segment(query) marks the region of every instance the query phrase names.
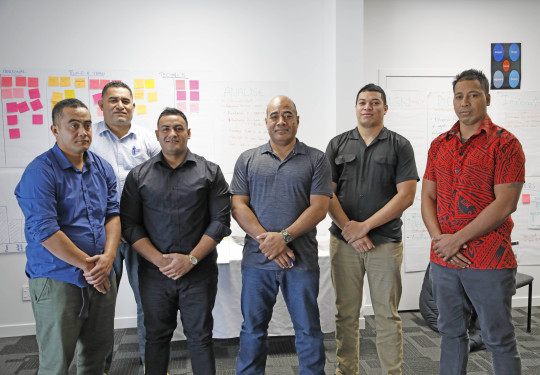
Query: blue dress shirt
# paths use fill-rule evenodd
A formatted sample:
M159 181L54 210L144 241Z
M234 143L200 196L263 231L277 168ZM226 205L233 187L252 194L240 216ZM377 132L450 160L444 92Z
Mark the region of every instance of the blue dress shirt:
M92 152L86 152L82 171L72 165L57 145L33 160L27 167L14 192L25 217L25 234L27 242L26 254L27 258L26 273L31 278L46 277L84 287L88 286L82 270L59 259L46 249L41 243L60 230L80 249L90 256L103 253L106 240L105 223L109 218L119 215L119 207L116 188L116 178L110 164Z

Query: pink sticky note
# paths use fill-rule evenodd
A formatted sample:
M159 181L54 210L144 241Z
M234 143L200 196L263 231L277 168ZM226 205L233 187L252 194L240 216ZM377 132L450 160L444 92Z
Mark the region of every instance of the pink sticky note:
M100 87L98 88L103 89L106 84L110 82L110 80L100 80L99 83Z
M199 91L191 91L190 94L190 100L193 101L199 101Z
M89 88L92 89L100 89L99 82L99 80L95 79L90 79L89 82Z
M530 202L530 194L522 194L522 203L527 204L531 203Z
M13 88L13 98L24 98L24 89L21 87L15 87L17 88Z
M37 77L29 77L28 80L28 87L37 87L39 86L38 79Z
M11 103L6 103L6 109L7 113L13 113L18 112L18 107L16 102L9 102Z
M187 103L185 102L178 102L177 105L177 109L178 109L183 112L186 112L187 107Z
M29 98L31 99L35 99L40 98L40 95L39 88L33 88L35 89L30 89L28 90Z
M26 87L26 83L27 81L26 77L22 77L18 76L20 77L16 77L15 82L16 80L16 86L21 87Z
M16 139L20 138L20 132L19 128L14 128L16 129L9 129L9 138L12 139Z
M199 90L199 80L190 80L190 90Z
M176 80L176 89L179 90L185 90L186 86L185 85L185 80Z
M99 117L103 117L103 111L98 107L96 108L97 112L97 113Z
M1 86L4 87L9 87L13 86L12 77L2 77L1 80Z
M37 111L43 108L43 106L40 100L38 99L35 100L30 102L31 108L32 106L33 111Z
M193 113L199 113L199 104L198 102L196 103L190 103L190 112Z
M102 99L102 93L100 92L101 93L97 93L93 95L92 95L94 102L94 104L98 104L98 101Z
M39 114L33 114L32 117L32 124L37 125L39 125L43 124L43 115Z
M186 91L177 91L177 100L186 100Z
M22 102L17 104L18 110L21 114L25 112L30 110L30 109L26 101L24 101Z
M18 116L16 115L7 115L7 120L8 126L18 125Z
M9 99L13 98L13 90L10 88L3 88L2 87L1 92L2 99Z

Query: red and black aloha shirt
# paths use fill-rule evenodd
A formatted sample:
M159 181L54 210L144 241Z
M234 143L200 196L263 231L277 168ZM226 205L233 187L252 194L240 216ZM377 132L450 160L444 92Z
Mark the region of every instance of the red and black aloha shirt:
M443 234L457 232L471 221L495 199L494 185L517 182L524 182L525 172L525 157L520 143L515 136L506 130L492 123L490 117L486 116L477 132L464 143L462 143L459 129L459 120L451 130L440 135L432 142L428 155L428 160L424 178L437 183L437 216ZM478 269L493 269L516 268L517 264L511 245L510 235L514 224L510 215L499 227L467 243L467 247L463 252L472 262L469 268ZM444 266L455 267L436 256L431 248L430 261Z

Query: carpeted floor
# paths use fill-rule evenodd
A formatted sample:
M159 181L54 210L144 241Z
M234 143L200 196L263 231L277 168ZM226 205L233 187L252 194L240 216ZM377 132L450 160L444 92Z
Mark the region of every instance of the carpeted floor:
M438 334L427 327L419 312L402 312L404 339L404 361L402 369L404 375L438 374L438 367L440 338ZM0 375L37 375L38 362L37 347L34 335L25 337L0 338ZM533 307L532 332L526 333L526 308L516 308L513 312L523 369L522 375L540 375L540 307ZM143 370L139 362L136 329L121 329L115 331L115 344L116 348L111 375L143 375ZM275 337L270 339L266 374L277 375L298 374L298 363L294 346L294 337ZM366 319L366 328L361 331L361 348L360 373L368 375L381 374L375 346L374 318L369 315ZM229 339L215 341L215 351L218 374L234 374L236 357L238 349L238 339ZM170 369L170 375L191 374L189 354L185 341L173 342ZM491 357L488 351L471 352L468 367L468 374L491 374ZM336 362L334 334L326 334L325 343L327 361L325 369L327 374L334 374ZM75 366L71 367L69 375L76 374Z

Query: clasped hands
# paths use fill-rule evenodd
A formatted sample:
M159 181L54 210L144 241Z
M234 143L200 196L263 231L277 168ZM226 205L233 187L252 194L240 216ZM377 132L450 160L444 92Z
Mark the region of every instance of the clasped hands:
M468 268L471 263L470 259L460 251L467 248L466 244L461 244L457 241L457 237L453 234L441 234L433 237L432 239L434 252L439 258L443 258L443 261L450 263L451 265L463 268Z
M344 238L356 251L360 253L365 252L372 250L375 246L367 235L371 228L364 222L360 222L351 220L344 225L341 233Z
M110 287L110 282L109 278L112 266L114 260L114 256L110 256L105 254L101 254L86 258L87 267L84 271L83 275L88 283L96 288L100 293L105 294L109 291Z
M288 268L292 268L295 260L294 252L289 248L285 242L282 234L278 232L266 232L257 236L256 239L259 243L259 247L262 253L270 260L274 261L283 269Z

